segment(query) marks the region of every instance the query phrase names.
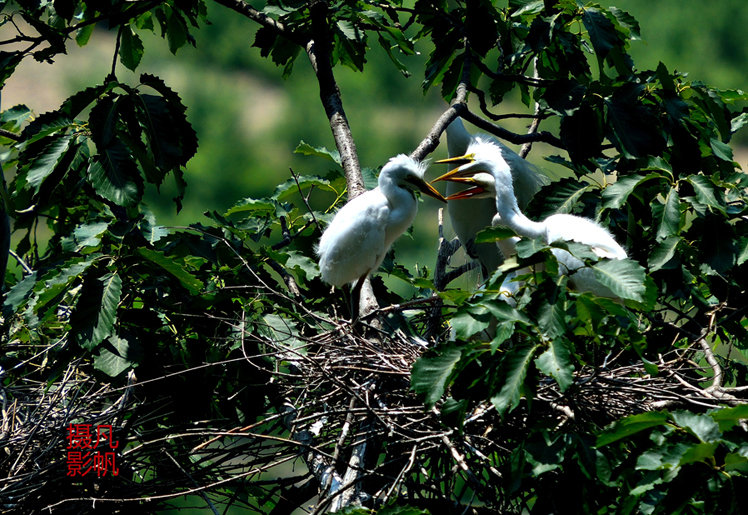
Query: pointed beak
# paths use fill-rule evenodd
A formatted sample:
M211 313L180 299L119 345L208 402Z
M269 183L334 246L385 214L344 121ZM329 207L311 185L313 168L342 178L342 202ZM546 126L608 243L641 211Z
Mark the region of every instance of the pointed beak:
M474 154L465 154L467 155L452 157L436 161L435 164L455 164L459 166L470 163L474 161Z
M430 196L436 199L446 203L447 199L440 193L430 184L424 180L420 179L414 179L410 182L414 185L422 192L426 195Z
M475 184L464 190L453 194L446 197L447 201L454 200L469 199L475 196L480 195L486 192L485 188L478 184ZM454 178L451 182L457 182L469 184L473 184L473 180L470 178Z
M475 161L473 154L466 154L466 155L444 159L434 162L437 164L454 164L459 165L445 174L431 181L432 183L442 181L465 182L463 179L468 178L475 174L475 170L470 169L471 167L467 166Z

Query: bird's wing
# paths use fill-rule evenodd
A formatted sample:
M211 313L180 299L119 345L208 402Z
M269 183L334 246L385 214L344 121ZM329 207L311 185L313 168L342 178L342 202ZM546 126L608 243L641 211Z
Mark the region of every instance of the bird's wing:
M602 258L623 259L627 257L626 251L621 247L607 230L590 219L568 214L559 214L548 217L545 221L548 241L576 241L590 246L597 256Z
M383 217L388 209L386 201L380 191L376 189L364 193L353 199L340 209L320 239L318 250L320 257L320 268L324 280L331 284L338 286L354 281L374 269L380 264L386 249L384 249L385 225Z

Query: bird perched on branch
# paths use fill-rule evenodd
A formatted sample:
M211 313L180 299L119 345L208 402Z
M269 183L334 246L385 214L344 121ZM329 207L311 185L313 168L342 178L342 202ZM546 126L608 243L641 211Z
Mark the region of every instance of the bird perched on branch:
M484 279L502 262L502 257L495 245L488 243L474 243L475 236L481 230L492 225L492 220L496 213L494 197L478 197L469 202L449 202L447 209L452 226L460 242L466 250L469 256L480 262ZM471 144L479 139L490 141L500 148L504 159L509 166L518 204L523 210L546 181L544 176L538 172L537 168L509 148L493 138L485 135L471 135L465 128L461 118L457 118L446 128L448 153L450 157L463 156ZM447 196L459 192L459 184L449 182L446 190Z
M322 235L317 249L321 274L324 281L338 287L358 280L355 288L359 288L364 279L378 268L391 245L411 224L417 212L416 190L446 203L445 198L423 179L427 164L415 160L405 155L399 155L392 158L383 167L378 179L378 186L354 198L341 208Z
M443 180L471 185L468 189L447 198L487 198L494 197L496 213L493 224L507 227L522 237L538 239L546 243L573 241L588 245L599 258L625 259L628 255L608 231L593 220L569 214L557 214L549 216L541 222L536 222L526 217L519 208L514 188L510 166L504 158L502 149L492 141L478 137L468 147L465 155L442 160L436 163L452 163L460 166L433 181ZM592 270L585 267L583 262L563 249L553 248L552 252L570 275L570 283L576 290L589 292L606 297L617 297L609 289L597 281ZM507 252L513 252L517 239L503 240Z

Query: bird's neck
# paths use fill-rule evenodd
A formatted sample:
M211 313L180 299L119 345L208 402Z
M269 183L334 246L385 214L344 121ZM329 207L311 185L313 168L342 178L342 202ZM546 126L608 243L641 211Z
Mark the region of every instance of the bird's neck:
M511 229L519 235L522 236L535 239L541 238L546 240L546 232L544 224L531 220L524 215L519 208L512 188L510 186L497 189L497 211L501 220L501 224Z

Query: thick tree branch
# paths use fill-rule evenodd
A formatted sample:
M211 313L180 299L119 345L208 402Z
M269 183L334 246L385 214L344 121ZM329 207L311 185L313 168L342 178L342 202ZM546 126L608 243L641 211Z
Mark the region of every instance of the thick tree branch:
M355 144L343 106L338 87L333 72L331 54L331 36L328 25L328 7L326 3L320 1L310 6L313 39L306 43L305 50L316 75L320 90L320 98L328 118L341 159L347 182L349 198L353 198L365 191Z

